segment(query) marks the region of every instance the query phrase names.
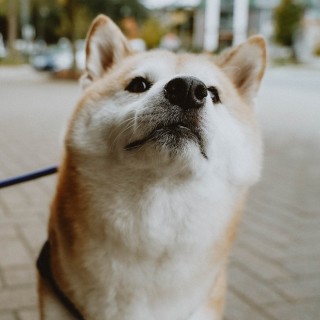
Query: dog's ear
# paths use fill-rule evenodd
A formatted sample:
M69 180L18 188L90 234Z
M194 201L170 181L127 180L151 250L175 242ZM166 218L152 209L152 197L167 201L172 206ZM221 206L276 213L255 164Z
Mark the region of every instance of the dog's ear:
M246 101L250 102L257 92L266 67L266 42L262 36L252 36L245 42L227 52L223 53L217 58L217 63L232 81L234 85L238 90L240 94Z
M106 16L101 14L95 18L88 32L86 40L86 64L85 71L80 81L83 88L88 86L97 79L101 78L104 73L114 64L132 52L128 41L121 31L111 19Z

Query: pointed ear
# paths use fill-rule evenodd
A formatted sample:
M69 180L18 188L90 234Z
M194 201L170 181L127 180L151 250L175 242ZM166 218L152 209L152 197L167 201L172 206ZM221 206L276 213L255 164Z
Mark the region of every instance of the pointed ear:
M111 19L104 15L98 15L91 25L86 40L86 64L85 71L80 81L83 88L85 88L97 79L101 78L104 73L116 63L131 53L130 44L121 31Z
M266 42L262 36L253 36L243 43L218 57L217 63L227 75L238 90L241 96L248 102L253 99L257 92L266 67Z

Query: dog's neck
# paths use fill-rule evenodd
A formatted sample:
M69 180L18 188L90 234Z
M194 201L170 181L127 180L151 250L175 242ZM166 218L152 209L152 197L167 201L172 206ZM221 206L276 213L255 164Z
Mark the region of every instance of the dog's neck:
M98 230L114 237L128 239L127 246L138 248L152 248L150 242L154 242L157 247L168 247L172 241L194 241L193 236L199 233L198 227L204 238L208 237L208 241L198 240L205 245L211 242L210 237L217 236L218 230L223 230L222 226L228 219L228 212L232 211L231 205L238 193L236 189L231 189L229 184L218 177L213 177L209 174L205 175L197 175L189 170L182 170L173 176L168 173L159 174L150 170L135 170L127 168L112 166L112 169L98 167L94 169L91 165L78 167L73 166L72 159L68 159L62 168L59 185L63 192L58 193L56 203L63 203L63 197L67 194L68 206L61 209L77 212L76 224L82 219L81 223L98 235ZM137 239L135 235L140 232L144 234L145 239ZM197 226L196 221L203 221L204 226ZM164 232L168 233L166 237L162 237ZM219 215L219 222L215 219ZM181 233L177 235L178 228ZM85 206L80 204L85 202Z

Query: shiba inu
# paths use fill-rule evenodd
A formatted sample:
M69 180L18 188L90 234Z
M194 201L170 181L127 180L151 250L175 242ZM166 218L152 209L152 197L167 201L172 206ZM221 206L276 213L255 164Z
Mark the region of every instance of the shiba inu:
M107 17L100 15L95 19L87 36L86 55L86 69L81 81L85 89L69 124L65 140L64 156L60 166L57 187L51 210L48 240L38 258L40 311L41 319L130 320L216 320L222 318L225 288L227 257L249 187L259 179L262 154L261 140L254 113L253 100L264 73L266 62L266 47L262 37L256 36L249 38L246 42L215 58L207 54L177 54L158 50L134 54L121 30Z

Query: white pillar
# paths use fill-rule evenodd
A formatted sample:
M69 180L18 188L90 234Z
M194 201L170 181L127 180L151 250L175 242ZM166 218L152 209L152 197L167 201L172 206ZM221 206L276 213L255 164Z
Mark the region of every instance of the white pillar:
M220 15L220 0L206 0L205 12L205 16L204 39L204 50L209 52L213 51L217 49L219 44L219 37Z
M233 45L237 45L242 42L246 40L247 36L248 23L249 5L249 1L247 0L234 0L233 21Z
M30 24L30 0L20 0L20 15L21 23L22 27L24 25Z

